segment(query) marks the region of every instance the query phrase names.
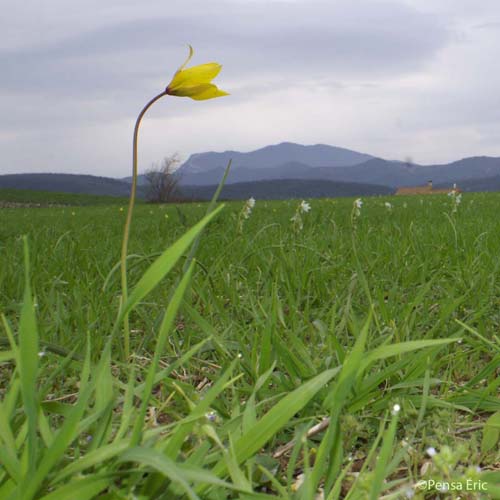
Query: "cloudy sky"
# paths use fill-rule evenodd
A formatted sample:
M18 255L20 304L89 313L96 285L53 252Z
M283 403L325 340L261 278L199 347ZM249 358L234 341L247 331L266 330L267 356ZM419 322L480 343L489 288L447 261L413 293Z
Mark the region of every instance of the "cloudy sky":
M185 159L193 152L233 150L247 151L286 140L306 144L326 143L392 159L408 159L424 164L445 162L473 155L500 156L500 2L496 0L125 0L0 0L0 107L0 173L33 172L87 173L117 177L129 176L132 132L136 115L148 99L163 90L187 55L187 43L196 49L192 64L216 61L224 65L216 83L231 96L200 102L168 96L155 105L142 124L139 167L143 169L177 151Z

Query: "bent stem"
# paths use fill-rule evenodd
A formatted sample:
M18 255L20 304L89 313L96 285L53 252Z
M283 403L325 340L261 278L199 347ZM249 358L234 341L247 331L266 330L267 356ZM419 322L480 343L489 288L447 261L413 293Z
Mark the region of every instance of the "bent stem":
M137 161L138 155L138 134L140 125L143 117L149 108L158 100L167 94L166 91L163 91L148 102L141 111L136 121L134 130L133 143L133 166L131 190L121 249L121 282L122 294L120 307L124 307L128 299L127 276L127 269L126 265L129 237L133 210L135 203L137 185L138 169ZM128 313L124 317L124 351L125 359L128 360L130 353L130 335Z

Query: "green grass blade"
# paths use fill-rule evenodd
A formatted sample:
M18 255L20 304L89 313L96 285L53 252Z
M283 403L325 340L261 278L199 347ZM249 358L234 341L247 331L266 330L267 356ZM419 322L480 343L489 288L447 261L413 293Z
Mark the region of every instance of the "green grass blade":
M362 370L366 369L370 364L378 360L385 359L389 357L395 356L421 349L434 347L438 347L456 342L461 339L455 338L443 339L423 340L411 341L388 345L381 346L369 352L366 356L362 363Z
M231 167L232 159L230 159L227 165L222 178L207 208L206 212L206 216L210 215L215 209L215 205L217 201L225 183ZM186 272L190 265L195 255L199 245L200 239L200 235L198 235L195 240L189 252L185 263L183 267L183 272Z
M154 289L163 278L167 275L184 253L196 237L209 222L223 209L224 205L222 205L205 217L188 231L156 259L146 271L140 279L130 294L126 303L120 313L117 323L121 324L125 315L129 313L150 291Z
M95 450L89 452L77 460L69 464L65 467L54 477L53 482L57 483L71 476L74 476L90 468L103 464L110 459L118 456L128 449L130 448L128 439L102 446Z
M339 368L326 370L288 394L281 400L270 410L253 426L235 442L234 447L237 463L243 462L259 450L280 430L287 424L294 415L298 412L314 397L317 392L332 380L339 371ZM226 466L223 461L218 463L214 469L214 473L219 476L226 471Z
M19 327L19 354L18 365L21 383L21 392L28 425L28 468L26 478L27 480L36 468L38 458L37 433L38 410L37 389L37 377L39 357L39 342L33 300L31 294L29 252L27 238L24 236L25 284L24 295Z
M87 350L86 358L82 372L81 388L78 400L65 419L61 428L54 438L52 446L46 450L41 459L37 469L27 483L21 485L22 494L22 498L26 500L30 500L34 498L40 486L54 466L59 462L67 451L68 446L72 443L77 436L80 422L87 407L87 405L94 387L93 383L88 381L90 370L90 345ZM110 342L108 342L105 350L110 349ZM102 356L106 358L106 353Z
M136 447L126 450L121 456L119 462L136 462L144 466L150 467L175 483L183 490L190 499L195 500L200 500L190 485L188 480L183 472L173 460L156 450L148 448Z
M380 498L386 473L387 466L390 460L395 437L398 419L398 412L394 412L394 415L384 436L383 441L374 472L369 499L372 500L377 500Z
M39 497L39 500L90 500L94 499L112 483L112 478L101 478L98 476L92 476L76 480L69 483L42 497Z
M182 301L183 296L190 281L194 267L194 260L189 267L175 291L172 298L169 303L160 328L153 358L149 368L142 397L142 401L141 405L131 439L131 446L135 446L139 444L142 435L143 423L147 410L160 360L160 358L164 351L168 336Z

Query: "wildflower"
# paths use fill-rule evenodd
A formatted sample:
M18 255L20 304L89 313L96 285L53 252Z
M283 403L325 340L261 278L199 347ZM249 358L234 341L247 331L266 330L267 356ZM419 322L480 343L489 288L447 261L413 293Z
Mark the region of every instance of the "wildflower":
M252 197L246 201L242 211L242 216L246 219L248 219L252 211L252 210L255 206L256 200Z
M387 210L391 211L393 209L393 205L389 202L385 202L384 205Z
M238 222L238 229L240 233L242 232L244 219L245 220L247 220L250 216L253 208L255 207L256 201L253 197L250 197L245 203L239 215Z
M46 352L45 351L42 351L38 352L38 357L41 357L39 358L46 356Z
M195 100L204 100L229 95L228 93L219 89L214 84L210 83L218 74L222 66L214 62L191 67L185 69L185 67L193 56L194 51L190 44L189 49L189 55L185 62L177 71L168 85L165 91L168 95L184 97L189 97Z
M302 214L308 213L311 209L310 204L303 199L297 207L295 213L290 220L293 224L295 230L300 232L303 228Z
M438 453L434 447L430 447L426 449L426 451L427 455L432 458L433 457Z
M209 63L189 68L185 68L193 55L193 48L189 45L189 56L181 67L177 70L169 84L162 92L150 99L140 112L135 123L132 150L132 184L126 220L124 227L120 261L121 277L122 304L126 304L128 297L127 268L127 257L132 215L135 203L138 173L138 141L140 125L142 120L149 108L161 98L168 95L174 96L189 97L195 100L204 100L226 95L229 95L211 83L220 71L221 65L217 63ZM130 335L127 311L123 315L124 337L124 358L128 358L130 354Z
M217 413L214 411L210 411L205 414L206 419L211 422L215 422L217 419Z
M302 213L306 213L310 211L311 209L311 207L309 203L304 200L302 200L301 205L300 203L299 208Z
M354 220L361 215L361 210L363 203L362 199L361 198L357 198L353 203L353 208L351 216L351 220L355 221Z
M455 183L452 190L448 193L448 195L451 199L452 205L452 214L456 213L458 210L458 206L460 205L462 197L461 193L459 193L456 187Z
M393 407L392 411L392 415L396 415L401 409L400 405L399 404L395 404Z

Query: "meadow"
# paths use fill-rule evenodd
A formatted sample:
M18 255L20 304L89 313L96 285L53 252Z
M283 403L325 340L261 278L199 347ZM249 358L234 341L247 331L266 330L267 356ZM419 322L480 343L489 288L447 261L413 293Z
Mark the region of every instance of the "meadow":
M180 498L293 498L300 499L457 498L475 498L500 498L500 335L500 194L465 194L455 212L448 195L365 198L357 214L353 199L309 200L311 211L300 213L301 225L291 221L301 200L260 202L242 218L243 202L227 202L202 231L193 265L186 256L197 231L188 240L180 238L206 215L207 204L140 205L135 208L129 249L128 280L138 299L130 309L131 357L125 360L121 334L115 330L121 295L119 263L126 204L0 209L0 310L3 315L0 337L0 499ZM142 279L157 259L167 262L154 284L141 292ZM446 481L450 491L439 491L431 481Z

